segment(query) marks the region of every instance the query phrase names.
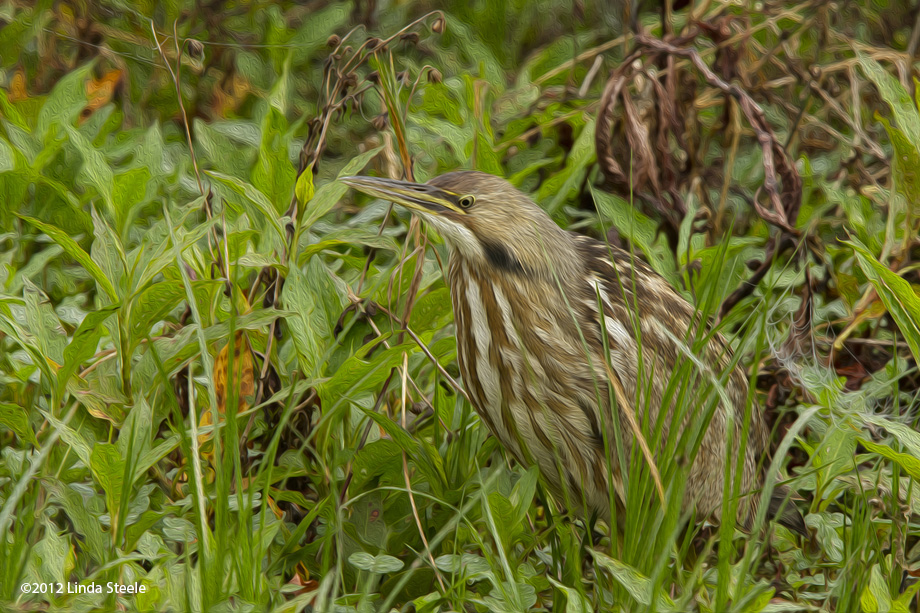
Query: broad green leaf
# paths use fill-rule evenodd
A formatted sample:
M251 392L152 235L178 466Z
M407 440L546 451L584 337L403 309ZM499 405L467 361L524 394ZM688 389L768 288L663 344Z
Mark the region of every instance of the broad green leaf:
M60 246L64 251L85 268L112 300L117 300L118 296L114 286L96 263L70 236L60 229L31 217L17 214L20 218L28 222L46 234Z
M344 195L349 187L338 181L332 181L320 186L304 212L303 226L308 229L321 217L327 213ZM348 162L339 173L338 178L353 175L358 172L384 148L380 146L357 156Z
M771 587L763 590L758 595L748 602L742 611L742 613L761 613L767 610L770 603L775 593L775 589Z
M412 459L419 470L425 477L436 496L441 496L445 488L447 481L441 457L435 450L432 454L432 447L423 445L421 441L414 438L403 428L385 415L360 407L363 412L380 426Z
M846 242L855 252L860 267L873 285L904 337L916 361L920 364L920 300L908 281L893 272L877 260L866 247L854 239Z
M463 574L468 581L477 580L481 578L492 576L491 567L488 561L479 555L465 553L461 555L451 554L447 554L440 556L435 559L435 565L443 572L454 574Z
M920 480L920 459L908 454L896 451L887 445L879 444L863 439L859 439L865 448L882 456L891 461L896 463L909 475L913 478Z
M29 331L35 339L42 356L45 360L53 363L58 368L63 361L63 354L67 341L67 337L60 320L51 305L49 297L39 288L29 280L25 278L23 291L25 323Z
M313 170L311 165L304 170L297 179L295 190L296 197L302 209L311 201L315 193L313 178Z
M815 537L826 558L832 562L839 563L844 561L845 545L838 532L843 532L844 524L844 516L840 513L821 512L809 514L806 520L808 526L815 529Z
M907 138L916 145L920 143L920 115L910 95L896 78L885 70L878 62L861 52L857 52L857 59L863 71L877 87L882 97L891 108L898 126L904 133Z
M282 215L288 208L293 191L296 177L296 171L288 156L288 147L290 140L287 122L281 111L274 105L269 105L262 126L262 139L251 178L253 186L268 198L272 204L276 216Z
M142 166L119 173L113 176L112 194L119 231L122 231L125 221L131 220L137 206L145 202L148 185L152 179L148 168Z
M54 124L72 127L82 109L87 105L86 87L86 81L90 78L94 63L92 62L68 72L55 85L39 113L35 132L36 136L44 142L48 142L48 131Z
M368 361L363 360L357 355L350 356L336 371L331 378L319 386L319 393L324 402L334 402L341 397L354 397L363 392L376 389L387 377L392 369L402 363L404 352L412 353L418 349L414 344L406 343L385 349L380 349L374 353L372 358Z
M410 328L417 333L442 328L452 314L452 304L449 290L445 287L440 287L419 297L413 306L409 324Z
M369 443L355 452L353 463L354 484L359 492L363 484L372 479L380 477L382 482L393 482L386 477L388 472L395 478L401 478L401 450L395 442L389 439L379 439Z
M12 404L0 402L0 425L10 429L21 440L26 441L37 447L38 443L29 421L29 416L26 410L22 407Z
M150 334L152 326L176 308L185 297L185 291L181 284L168 281L151 284L131 302L129 318L129 329L132 342L136 343Z
M637 602L645 606L651 605L653 595L652 592L652 581L632 567L608 556L600 552L588 549L589 552L599 566L607 571L630 595ZM655 596L657 611L674 610L674 603L668 595L660 591Z
M102 529L98 518L92 514L81 494L68 484L55 480L50 483L49 490L53 497L63 508L70 521L74 526L76 532L83 537L83 544L93 560L100 564L105 562L107 544L105 534Z
M869 582L864 589L860 599L860 603L863 613L888 613L891 611L892 601L884 578L882 575L878 564L874 564L870 572L870 578Z
M375 556L364 552L357 552L349 556L349 563L356 568L378 574L399 572L404 567L404 563L399 559L389 555L383 554Z
M105 331L102 327L102 323L121 307L120 303L103 306L100 310L88 313L75 332L70 342L64 350L64 363L57 376L56 398L60 399L64 389L71 376L76 372L80 365L94 355L99 341Z
M575 589L564 585L555 580L550 576L546 576L550 583L565 594L567 603L565 613L593 613L593 609L589 601L585 598Z
M125 488L124 479L124 461L115 444L101 443L93 447L90 458L90 467L97 482L104 490L107 508L113 519L113 526L119 510Z
M146 400L141 395L126 417L120 431L116 446L120 456L126 459L135 469L129 478L143 474L149 466L140 471L136 471L138 460L150 451L151 431L151 425L153 420L152 411ZM133 484L133 480L126 484L129 489Z
M57 584L66 574L66 564L70 548L68 539L49 518L45 518L42 538L30 551L28 567L26 573L25 581L52 583Z
M901 443L910 454L917 458L920 458L920 433L908 426L898 422L887 419L879 415L868 415L863 418L870 423L885 429Z
M113 173L111 168L100 151L85 137L78 130L66 124L65 128L73 144L83 158L82 174L88 183L95 188L101 196L110 214L117 217L117 213L113 198Z
M541 186L536 197L545 207L550 214L556 213L560 208L579 187L583 180L587 168L596 158L594 143L594 121L592 120L584 125L574 143L566 161L566 167L561 171L544 182Z
M387 520L382 499L379 493L373 492L366 496L363 496L352 504L354 510L350 519L356 530L358 538L365 544L381 550L385 549L389 532L386 521Z
M102 216L94 206L91 211L94 238L90 253L93 260L98 263L101 269L116 288L123 290L125 277L127 269L127 258L121 240L111 227L103 215Z
M838 475L852 468L852 462L856 449L857 431L846 423L837 424L831 423L812 456L812 462L818 470L819 485L823 487L834 479Z
M887 132L893 147L892 172L893 186L896 192L903 196L909 209L914 216L920 210L920 151L917 144L912 143L901 130L893 126L883 118L879 117Z
M591 192L598 212L605 224L612 224L620 235L635 244L645 255L652 268L666 279L674 287L680 287L677 271L669 248L660 245L658 241L658 224L621 197L595 189L592 185Z
M313 376L322 372L324 354L333 338L333 326L341 311L341 299L326 267L318 258L311 258L304 273L297 267L291 267L282 292L282 304L291 313L287 318L304 373Z
M14 170L16 166L15 161L14 152L12 148L5 139L0 138L0 173L3 173Z
M167 512L147 510L143 512L139 518L126 529L125 536L125 551L129 552L134 551L139 539L150 529L167 515Z
M213 178L223 185L227 187L235 193L244 197L244 206L246 202L254 206L254 210L249 211L250 218L256 226L261 226L261 219L267 220L275 231L279 244L285 244L286 237L272 201L265 194L249 183L222 173L210 171L205 171L207 175Z

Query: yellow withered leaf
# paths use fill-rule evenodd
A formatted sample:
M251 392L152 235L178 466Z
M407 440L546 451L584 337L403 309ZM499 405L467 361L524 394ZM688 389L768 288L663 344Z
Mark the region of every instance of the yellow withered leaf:
M249 407L255 392L255 377L253 355L248 339L243 332L239 330L236 334L234 346L234 374L233 382L236 387L237 413L245 412ZM221 349L214 363L213 380L219 416L227 415L227 404L230 394L228 389L229 371L229 343ZM203 457L213 466L214 460L213 445L210 441L213 431L199 434L199 446ZM199 421L199 429L213 425L211 410L204 410Z

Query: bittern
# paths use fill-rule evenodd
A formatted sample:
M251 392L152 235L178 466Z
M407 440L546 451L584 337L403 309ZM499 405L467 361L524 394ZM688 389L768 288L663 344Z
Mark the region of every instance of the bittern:
M706 336L700 357L691 356L689 336L699 321L692 306L662 277L624 250L562 229L538 206L504 179L481 172L463 171L440 175L423 184L369 177L349 177L342 180L356 190L412 209L443 238L450 252L448 280L455 319L459 367L466 391L482 421L512 455L525 466L537 465L551 490L595 517L611 519L611 499L620 509L626 495L620 457L628 458L642 435L635 427L647 411L646 423L663 425L661 441L648 455L665 453L669 432L686 428L692 411L673 424L678 395L667 391L669 380L682 361L701 362L709 374L696 378L692 392L679 397L686 401L724 371L698 454L690 466L680 510L720 521L726 458L732 458L732 474L742 438L749 384L743 370L733 364L731 351L721 334ZM738 524L751 527L762 481L759 459L769 441L764 417L755 406L751 411L740 489L747 494L738 503ZM779 520L804 534L804 522L790 502ZM774 513L788 492L777 487L770 505ZM624 454L613 451L617 427Z

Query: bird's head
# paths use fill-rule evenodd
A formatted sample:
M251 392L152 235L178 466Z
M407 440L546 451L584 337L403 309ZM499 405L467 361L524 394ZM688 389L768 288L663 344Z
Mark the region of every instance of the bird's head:
M452 251L472 264L513 272L542 275L571 261L572 238L529 198L504 179L486 173L473 171L457 171L438 176L423 184L372 177L357 176L342 178L344 183L366 194L399 204L417 213L440 234Z

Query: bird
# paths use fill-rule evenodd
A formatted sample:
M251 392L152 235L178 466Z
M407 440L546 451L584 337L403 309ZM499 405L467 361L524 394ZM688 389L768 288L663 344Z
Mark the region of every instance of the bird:
M720 523L727 457L737 458L748 396L748 380L742 368L733 362L731 349L722 334L707 332L695 356L691 335L701 324L697 310L661 276L623 249L561 228L544 210L504 178L478 171L454 171L434 177L425 184L367 176L342 177L341 181L361 193L401 205L415 213L442 238L450 253L447 274L456 330L458 365L470 402L488 429L522 466L537 466L551 492L585 516L610 520L612 503L624 509L628 459L638 443L652 465L670 450L666 443L671 432L681 433L705 408L680 411L678 402L704 397L705 382L721 376L721 386L710 385L710 418L696 456L688 471L680 511ZM763 483L761 457L768 445L768 431L762 411L752 407L741 478L737 525L745 530L752 527L760 496L754 494ZM804 521L782 485L774 489L767 512L795 532L806 534ZM650 445L636 424L644 418L661 425L662 436ZM684 394L668 393L668 381L683 371ZM687 377L685 363L702 364L703 375ZM623 454L614 450L618 428Z

